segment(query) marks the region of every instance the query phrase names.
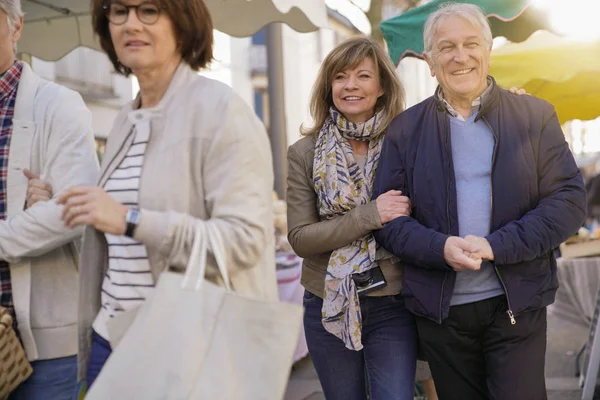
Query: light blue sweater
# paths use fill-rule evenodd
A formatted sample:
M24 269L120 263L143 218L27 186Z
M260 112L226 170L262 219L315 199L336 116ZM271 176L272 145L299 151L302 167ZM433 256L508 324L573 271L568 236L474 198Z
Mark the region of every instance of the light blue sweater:
M473 112L466 122L454 117L450 117L452 154L456 181L458 215L460 236L474 235L484 237L490 233L491 209L491 173L494 138L490 129L483 120L474 121L477 113ZM502 287L493 267L489 262L485 262L479 271L468 271L458 272L451 305L467 304L504 294Z

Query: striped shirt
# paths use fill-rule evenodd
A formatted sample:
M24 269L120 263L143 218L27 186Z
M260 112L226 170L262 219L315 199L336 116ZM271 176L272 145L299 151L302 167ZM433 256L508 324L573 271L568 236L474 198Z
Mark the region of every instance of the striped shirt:
M153 290L154 285L145 245L140 243L129 237L105 234L108 246L109 266L102 285L101 301L102 307L93 325L94 330L105 339L109 340L106 324L110 318L141 305ZM132 208L138 208L139 186L145 151L150 135L150 128L149 119L135 123L135 137L125 157L106 182L104 188L117 202Z

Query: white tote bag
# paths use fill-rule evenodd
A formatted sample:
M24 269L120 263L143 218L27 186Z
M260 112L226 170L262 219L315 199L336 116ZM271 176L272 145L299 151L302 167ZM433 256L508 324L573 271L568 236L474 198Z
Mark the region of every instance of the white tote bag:
M90 400L179 399L233 400L274 400L283 398L302 321L302 308L296 305L246 297L232 292L223 254L223 239L220 232L209 223L200 223L185 274L166 271L161 274L153 295L142 306L131 326L111 355L86 397ZM204 279L209 245L216 260L226 287L218 286Z

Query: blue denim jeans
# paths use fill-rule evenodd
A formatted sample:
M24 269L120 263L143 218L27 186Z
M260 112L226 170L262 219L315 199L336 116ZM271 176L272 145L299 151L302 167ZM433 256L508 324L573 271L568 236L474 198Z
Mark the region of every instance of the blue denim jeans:
M417 335L415 323L412 314L406 310L402 295L360 298L363 322L362 331L363 350L355 351L347 349L341 340L325 330L321 321L323 300L305 290L304 301L305 312L304 319L304 328L309 351L326 398L330 400L365 400L368 394L370 400L412 400L414 395L414 386L417 351Z
M86 385L88 389L90 388L98 376L102 368L106 362L112 351L109 342L93 331L92 334L92 343L86 379Z
M75 356L60 358L56 359L32 361L33 374L24 382L9 396L9 400L72 400L76 399L77 393L77 358Z

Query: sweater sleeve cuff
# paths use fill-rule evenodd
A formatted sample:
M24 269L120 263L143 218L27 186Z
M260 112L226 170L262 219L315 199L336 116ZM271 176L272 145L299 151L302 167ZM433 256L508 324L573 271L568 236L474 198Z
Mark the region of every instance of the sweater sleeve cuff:
M484 238L490 243L494 257L494 262L501 265L507 263L505 258L505 254L503 246L501 241L501 237L492 233Z
M447 264L444 258L444 252L445 244L449 236L442 233L436 232L433 237L430 243L434 264L437 268L444 269L451 268Z
M134 232L134 239L149 247L157 250L161 253L168 255L169 251L165 245L168 241L169 230L170 222L168 213L152 211L141 209L140 212L140 221Z

